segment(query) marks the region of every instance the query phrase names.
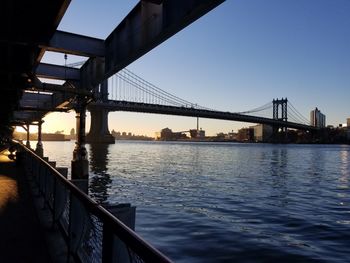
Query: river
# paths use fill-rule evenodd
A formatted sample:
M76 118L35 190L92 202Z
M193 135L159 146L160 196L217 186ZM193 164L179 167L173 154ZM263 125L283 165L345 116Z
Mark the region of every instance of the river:
M119 203L130 203L137 207L136 232L176 262L350 262L350 145L280 145L262 144L163 142L118 141L113 145L87 145L90 162L90 195L100 202ZM45 155L58 162L58 166L69 166L74 146L74 142L44 142Z

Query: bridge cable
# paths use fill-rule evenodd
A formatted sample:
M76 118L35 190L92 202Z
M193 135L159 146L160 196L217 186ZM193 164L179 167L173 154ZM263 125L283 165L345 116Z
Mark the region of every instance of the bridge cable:
M309 124L309 120L306 118L300 113L299 112L292 104L293 103L290 103L288 104L289 108L288 106L289 110L290 110L295 113L301 123L305 124Z

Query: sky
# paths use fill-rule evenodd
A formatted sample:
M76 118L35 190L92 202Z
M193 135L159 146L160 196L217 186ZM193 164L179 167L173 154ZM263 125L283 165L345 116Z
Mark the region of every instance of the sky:
M327 125L336 125L346 122L346 118L350 117L350 0L228 0L146 54L126 68L162 89L186 100L211 108L224 111L238 112L252 109L265 104L275 98L287 98L302 115L309 119L309 112L317 106L326 116ZM61 30L105 39L138 1L113 1L73 0L70 5L59 26ZM132 132L136 134L152 136L163 128L168 127L175 131L186 130L196 127L196 118L121 112L110 112L109 117L109 130ZM71 113L52 113L45 118L44 133L63 129L67 134L75 125L75 114ZM204 119L200 119L200 125L208 135L214 135L219 132L227 132L252 125L253 124ZM44 55L43 62L64 64L64 55L50 53ZM68 56L67 64L82 60L80 57Z

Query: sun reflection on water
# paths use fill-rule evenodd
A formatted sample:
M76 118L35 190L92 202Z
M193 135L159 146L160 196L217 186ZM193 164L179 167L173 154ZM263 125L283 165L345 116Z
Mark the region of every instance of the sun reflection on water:
M345 150L344 150L340 152L340 163L341 161L340 168L340 172L339 183L338 187L342 189L348 189L349 187L349 181L350 173L349 169L350 163L349 156L349 151Z

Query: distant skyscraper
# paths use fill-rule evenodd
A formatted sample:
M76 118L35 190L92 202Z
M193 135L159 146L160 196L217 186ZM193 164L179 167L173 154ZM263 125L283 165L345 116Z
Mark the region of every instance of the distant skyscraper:
M320 110L316 107L314 111L313 109L310 113L310 125L317 127L322 128L326 126L326 116L323 114L322 114Z

